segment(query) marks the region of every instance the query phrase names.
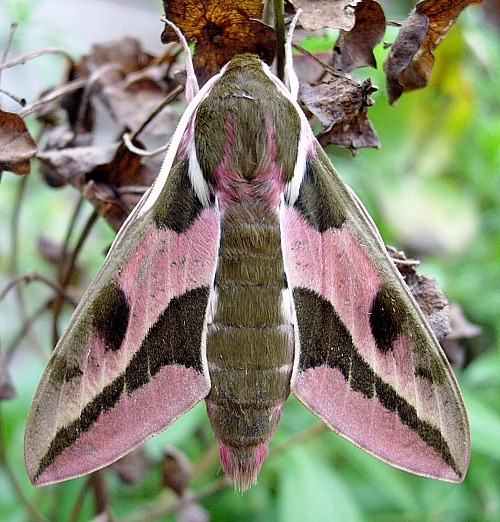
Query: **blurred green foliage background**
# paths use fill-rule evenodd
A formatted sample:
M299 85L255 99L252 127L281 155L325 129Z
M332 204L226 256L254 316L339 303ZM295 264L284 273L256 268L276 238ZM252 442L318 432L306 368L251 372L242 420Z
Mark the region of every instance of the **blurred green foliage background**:
M381 150L363 150L355 157L342 150L329 148L332 161L347 183L353 187L376 221L386 242L406 251L408 256L423 260L419 272L435 276L448 299L459 304L470 321L480 326L483 334L465 342L467 365L456 372L470 416L472 439L472 460L464 483L457 485L414 476L387 466L327 430L311 438L288 445L281 452L272 450L320 422L294 399L288 401L257 486L240 496L229 487L210 493L211 483L221 476L216 457L204 455L212 437L203 405L198 406L145 446L151 460L158 459L165 444L179 448L194 462L205 457L192 489L204 492L203 505L213 520L354 521L373 520L500 521L500 96L500 44L498 29L488 24L487 14L476 6L467 9L436 51L436 63L428 88L404 95L395 107L388 106L381 67L388 50L375 49L379 70L361 69L359 78L370 77L381 89L373 95L377 104L368 112L382 144ZM51 320L42 316L8 362L18 397L0 403L0 520L14 521L35 520L30 503L49 520L68 520L87 479L80 479L36 490L29 484L23 464L23 430L30 402L51 348ZM36 166L23 189L19 218L18 274L34 269L50 276L52 268L37 252L37 241L41 234L61 242L78 197L71 189L54 190L41 183ZM123 485L112 471L105 474L111 508L117 520L155 520L152 509L163 506L170 498L158 490L158 470L154 467L139 485ZM23 180L10 173L4 173L0 186L0 290L6 286L12 275L12 225ZM33 10L44 2L8 0L0 5L0 41L5 41L9 21L21 22L10 55L16 55L16 41L45 33L47 40L31 41L31 50L56 43L64 48L59 36L38 26ZM102 222L92 232L79 259L87 285L103 261L103 253L114 235ZM13 291L0 304L0 346L4 356L19 336L23 318ZM31 314L52 292L36 281L26 288L24 300ZM40 89L52 85L57 79L61 63L53 59L40 74ZM94 516L92 495L85 494L78 520L89 520ZM307 42L311 47L331 49L335 35ZM158 19L161 2L144 2L146 9ZM389 28L385 40L394 39L397 30ZM87 26L77 26L74 33L87 31ZM106 34L97 34L96 40L106 41ZM159 22L149 32L161 32ZM109 3L92 1L92 7ZM14 69L3 75L17 75Z

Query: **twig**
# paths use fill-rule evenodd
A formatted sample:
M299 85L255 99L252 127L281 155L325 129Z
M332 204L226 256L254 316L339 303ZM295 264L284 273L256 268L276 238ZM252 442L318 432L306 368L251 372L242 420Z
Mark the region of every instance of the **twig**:
M53 301L52 298L43 303L39 308L32 313L30 317L24 319L19 333L16 338L12 341L10 345L6 350L6 361L11 360L10 359L17 348L19 344L24 338L27 334L27 332L31 329L31 325L45 312L49 310ZM48 361L48 358L44 351L37 343L36 347L38 352Z
M27 102L25 98L21 98L5 90L0 88L0 93L1 93L9 97L23 107L25 107Z
M87 222L81 234L75 247L61 269L59 276L59 283L63 288L67 286L73 272L75 265L76 259L80 252L82 247L99 215L95 209L87 221ZM53 304L53 312L54 316L53 325L53 340L55 346L59 337L57 325L57 321L61 307L61 300L58 294L55 298Z
M21 207L29 176L23 176L19 186L19 190L16 198L12 216L11 229L10 259L9 272L12 277L17 276L18 267L19 245L19 231ZM22 321L26 323L28 316L25 300L20 286L16 286L16 296ZM37 338L31 330L31 328L27 328L26 334L31 344L35 347L37 351L43 351L40 346Z
M167 144L152 150L148 150L137 147L133 144L132 140L129 133L125 132L122 136L122 141L123 139L124 144L129 151L134 153L140 156L149 157L165 152L168 148L170 141Z
M78 520L85 496L89 489L91 480L91 475L83 483L73 504L71 513L68 519L68 522L77 522Z
M44 283L52 288L57 292L65 299L71 303L75 306L78 304L71 295L67 293L63 287L62 287L56 282L34 271L31 271L27 273L15 276L11 279L7 286L0 294L0 301L5 298L8 292L17 285L23 282L29 283L33 281L39 281Z
M130 141L131 140L135 139L142 131L161 111L166 106L179 96L179 94L184 90L184 86L179 85L168 93L165 99L142 121L134 131L129 134Z
M114 71L122 71L120 64L113 62L102 66L90 74L87 78L84 87L84 89L80 103L77 117L75 125L78 128L83 120L92 94L95 87L98 82L104 75Z
M0 59L0 63L4 63L6 59L11 46L12 41L14 33L18 26L18 24L11 24L9 34L6 41L2 55ZM1 78L2 72L0 69L0 85L1 83ZM0 90L3 94L9 94L2 90Z
M36 111L40 107L53 100L66 94L77 90L85 87L87 79L78 79L67 83L63 85L53 89L51 92L32 103L19 112L19 116L23 118L32 113Z
M37 57L50 54L58 54L64 57L67 61L70 66L72 66L74 62L72 58L66 51L56 48L49 48L41 50L30 52L22 55L11 60L0 63L0 72L4 69L10 68L26 62Z
M285 33L284 10L284 0L274 0L274 18L275 30L277 41L277 75L280 80L284 81L285 61Z
M269 451L268 458L271 458L280 453L286 450L290 447L316 436L323 431L326 431L327 427L323 422L316 424L309 428L300 432L282 443L274 447Z
M326 71L332 75L338 78L342 78L344 76L321 60L317 58L314 54L310 52L300 45L298 44L293 44L293 47L303 54L307 56L313 60L317 63Z

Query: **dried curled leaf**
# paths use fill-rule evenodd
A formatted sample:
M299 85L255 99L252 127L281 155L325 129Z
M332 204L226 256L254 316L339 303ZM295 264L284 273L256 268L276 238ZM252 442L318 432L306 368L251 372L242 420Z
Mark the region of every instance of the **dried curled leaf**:
M469 5L481 3L483 0L425 0L416 5L414 10L403 24L393 45L384 66L387 78L387 91L390 104L395 101L405 92L424 87L428 84L429 79L435 59L432 52L437 46L454 23L462 10Z
M0 400L11 399L16 397L16 392L9 372L3 359L0 359Z
M43 163L46 177L58 180L60 185L69 183L76 187L96 208L99 213L106 219L115 230L119 229L130 212L137 203L142 194L140 190L128 192L116 190L125 187L141 187L145 188L151 185L159 170L159 160L151 158L146 165L141 162L141 158L129 150L122 144L115 143L106 146L96 147L70 147L59 150L46 151L38 155L39 159Z
M441 345L453 367L464 367L466 360L466 352L463 340L476 337L482 333L481 327L470 322L465 315L461 307L456 303L451 302L450 305L451 333L441 340Z
M321 145L333 144L348 148L354 153L360 148L367 147L380 147L378 138L367 116L367 108L375 103L369 95L378 89L372 85L369 79L361 84L357 79L349 75L344 75L340 77L335 77L329 81L313 84L303 83L300 89L300 99L307 109L317 117L319 121L325 128L317 137Z
M266 63L270 64L274 57L276 42L274 31L258 20L262 18L263 4L262 0L249 0L242 2L235 0L207 0L200 2L193 0L181 0L171 1L163 0L166 18L175 24L180 28L187 40L196 40L193 59L194 66L200 83L204 83L211 77L236 54L248 52L259 55ZM162 42L177 41L177 37L171 28L166 26L161 37Z
M18 174L30 174L30 159L36 155L37 151L37 147L28 130L22 118L16 114L0 110L0 172L3 170L8 170Z
M161 462L162 480L163 487L168 487L175 491L178 495L182 495L186 488L192 473L192 465L184 454L180 451L172 448L164 449L164 456Z
M299 7L303 12L300 17L300 23L304 29L312 31L325 28L341 29L347 31L352 29L355 22L354 9L359 0L291 0L291 2L298 11Z
M61 149L53 149L38 153L38 159L41 160L44 177L52 180L54 184L51 186L61 186L69 183L74 185L78 184L81 177L91 172L99 165L106 164L112 161L117 149L118 144L114 143L106 146L74 147L65 147Z
M111 464L111 468L118 474L123 482L127 484L138 484L146 474L149 468L149 464L147 456L143 448L140 447Z
M392 247L387 247L390 256L393 260L402 275L412 294L427 320L437 339L441 340L451 332L450 313L450 309L448 301L441 291L437 287L437 280L424 275L418 275L416 271L417 261L407 260L404 252L400 252Z
M374 46L381 42L385 31L385 16L382 7L376 2L372 0L363 0L355 6L355 26L349 31L341 30L334 48L333 61L334 68L340 72L349 72L359 67L367 66L376 67L376 62L373 52Z

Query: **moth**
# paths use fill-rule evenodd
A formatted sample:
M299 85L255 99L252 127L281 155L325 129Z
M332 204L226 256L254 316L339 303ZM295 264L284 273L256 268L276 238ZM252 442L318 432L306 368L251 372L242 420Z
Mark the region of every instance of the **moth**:
M469 462L470 444L467 415L455 377L428 324L389 256L375 224L353 192L344 184L314 136L297 100L298 81L291 66L291 45L287 45L287 87L255 55L238 55L198 91L189 51L186 55L189 104L174 134L159 175L120 230L101 269L73 315L44 372L34 398L25 432L25 462L32 484L41 485L77 477L110 464L172 423L204 398L211 426L218 442L223 469L241 491L255 482L290 391L333 430L364 450L394 466L421 475L459 483L463 479Z

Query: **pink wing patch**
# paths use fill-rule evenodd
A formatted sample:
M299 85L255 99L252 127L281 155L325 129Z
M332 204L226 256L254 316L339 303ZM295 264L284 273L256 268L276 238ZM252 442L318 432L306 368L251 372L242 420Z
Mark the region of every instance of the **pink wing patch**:
M151 384L143 386L130 394L122 393L117 403L110 409L101 413L88 430L84 431L77 438L70 432L82 429L79 420L65 427L66 437L74 442L62 450L42 472L35 474L37 486L80 476L85 473L93 471L113 462L146 440L163 430L183 413L191 408L207 394L207 387L202 375L192 368L186 368L181 365L164 366L155 376ZM27 461L28 469L39 469L40 463ZM55 443L50 449L56 454L60 448Z
M353 391L340 371L323 365L300 373L295 381L293 392L301 401L335 431L366 451L374 454L397 467L429 476L453 481L457 481L457 473L434 448L427 444L419 435L417 431L407 426L395 412L387 409L374 397L366 398L362 393Z
M37 401L37 407L30 412L26 433L26 466L33 482L44 484L79 476L113 462L145 440L161 431L207 395L210 385L203 348L211 285L214 277L219 241L219 218L214 208L202 209L186 232L157 228L152 221L134 243L124 236L116 248L126 251L125 257L110 256L98 276L90 299L84 299L84 306L61 340L63 349L66 338L81 346L79 350L64 350L56 351L41 381L38 392L57 397L57 401ZM116 259L122 259L122 266L112 266Z
M292 392L331 428L367 451L401 468L425 475L453 481L461 480L468 463L468 451L464 449L463 440L468 437L463 431L465 413L456 406L462 404L456 384L444 368L449 367L436 346L436 353L429 351L425 343L436 343L414 317L418 312L410 308L412 303L401 288L403 284L395 274L389 260L368 254L373 238L361 236L347 219L339 228L332 227L320 232L309 224L298 208L285 205L282 214L284 257L288 282L292 289L300 341L300 354L292 382ZM383 323L380 334L376 323L377 319ZM461 422L448 422L451 417Z

